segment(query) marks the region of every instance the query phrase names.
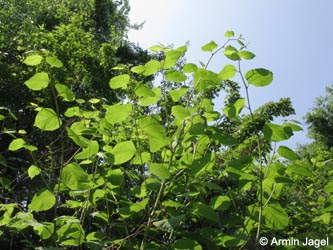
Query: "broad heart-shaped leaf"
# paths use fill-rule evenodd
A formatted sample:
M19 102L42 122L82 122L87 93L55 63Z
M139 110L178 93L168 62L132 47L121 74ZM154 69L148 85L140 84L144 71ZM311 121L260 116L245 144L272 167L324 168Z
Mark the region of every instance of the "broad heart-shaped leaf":
M156 176L160 179L163 180L170 178L170 173L166 165L162 164L155 164L151 163L150 165L149 163L149 169L150 173Z
M36 73L36 74L26 81L24 83L27 87L31 89L31 90L38 91L42 89L47 87L50 81L48 74L44 72L39 72L41 73Z
M51 67L60 68L64 65L63 64L57 57L48 57L47 56L46 61Z
M130 104L115 104L117 105L107 106L106 109L105 118L108 122L112 124L121 123L127 119L130 115L132 112L132 105Z
M85 233L80 223L74 222L68 222L62 226L57 230L57 234L59 242L63 245L66 246L78 246L82 244L84 239L85 239Z
M40 129L46 131L52 131L57 129L61 126L62 122L60 118L59 118L54 110L50 108L41 108L38 112L35 119L34 126L38 127Z
M283 126L271 123L266 123L263 128L263 132L266 139L268 140L277 142L289 139L293 134L293 132L291 128L287 126Z
M41 239L47 239L51 237L54 231L54 223L46 222L44 222L40 224L42 225L37 225L33 227L34 232L38 235L39 235Z
M171 112L174 117L179 120L182 121L189 117L191 115L188 109L186 109L186 108L179 105L177 105L172 107L172 111Z
M47 189L41 189L34 195L31 202L28 206L29 209L35 211L45 211L50 209L55 205L56 199L52 192L51 192Z
M273 73L270 71L266 69L262 68L256 68L258 69L253 69L248 71L245 75L245 77L249 84L251 84L258 87L261 87L269 85L272 82L273 78Z
M149 106L156 103L160 100L161 96L161 89L158 87L151 89L151 93L154 95L152 97L151 94L150 94L146 96L141 96L139 103L140 106L145 106L143 107Z
M244 51L239 51L238 54L242 59L249 60L253 59L255 56L255 54L251 53L253 52L242 50Z
M119 165L128 161L135 155L136 151L135 145L134 145L132 141L125 141L117 144L111 151L112 155L113 155L114 159L113 163L116 165Z
M298 159L298 155L291 149L285 146L280 146L277 151L279 155L291 161L296 160Z
M171 89L170 92L169 92L173 102L178 102L181 97L185 95L185 94L188 90L188 87L184 87L184 86L179 89L173 90L175 89Z
M289 218L287 212L278 204L268 204L268 205L264 207L262 212L263 220L265 226L271 229L278 230L282 230L286 228L288 226L289 222Z
M34 165L33 165L29 167L28 170L28 176L32 179L36 176L40 174L41 170L41 169Z
M129 206L120 208L119 211L120 216L124 218L128 218L129 217L133 214L145 209L149 201L149 199L147 198L139 202L134 203Z
M86 148L83 148L82 152L78 153L75 157L75 159L87 159L97 154L99 150L99 145L97 141L93 140L92 141L91 140Z
M207 52L211 52L217 48L218 47L218 43L217 45L214 41L210 41L210 42L206 44L201 47L202 51Z
M152 60L148 61L145 65L145 71L143 73L144 76L149 76L154 74L158 72L161 68L161 63L159 61L155 60Z
M186 73L192 73L196 71L198 67L197 66L196 64L190 63L186 63L183 68L183 72Z
M43 58L42 56L37 54L32 54L34 55L30 55L22 62L25 63L27 65L31 66L35 66L40 64L42 62Z
M55 87L57 91L59 96L63 98L64 101L74 101L75 97L75 95L73 91L66 85L62 84L55 84Z
M226 46L226 47L224 51L224 55L231 60L236 61L240 60L241 59L239 55L238 54L238 50L234 47L230 45Z
M174 82L184 82L187 78L185 74L181 71L175 70L169 70L165 73L165 77L167 81Z
M230 38L234 36L234 31L226 31L224 35L226 38Z
M116 76L112 78L111 79L109 83L111 89L117 89L119 88L126 89L128 84L130 80L130 76L127 74L121 74L123 75Z
M88 174L81 168L79 164L75 163L72 163L65 166L62 172L62 176L61 180L65 186L72 190L84 190L88 189L89 185L88 178Z
M226 80L230 79L234 77L236 73L236 69L233 65L229 64L227 64L221 71L219 74L220 79L222 80Z

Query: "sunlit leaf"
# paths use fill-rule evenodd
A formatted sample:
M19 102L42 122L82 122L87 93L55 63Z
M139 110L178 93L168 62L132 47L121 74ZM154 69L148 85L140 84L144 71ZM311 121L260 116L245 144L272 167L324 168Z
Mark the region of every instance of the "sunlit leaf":
M289 139L293 134L293 132L291 128L289 127L283 126L276 124L270 123L266 123L263 128L263 132L266 139L277 142Z
M227 38L232 38L234 35L234 31L226 31L224 36Z
M59 96L63 98L64 101L73 101L75 99L75 95L73 91L66 85L62 84L55 84L55 87L57 91Z
M165 73L165 77L167 81L174 82L184 82L187 78L184 74L183 72L176 70L169 70Z
M24 83L27 87L31 89L31 90L38 91L42 89L47 87L50 81L48 74L44 72L39 72L41 73L36 73L36 74L26 81Z
M298 155L291 149L285 146L280 146L277 151L279 155L287 159L292 161L298 159Z
M112 162L116 165L119 165L128 161L131 159L132 159L136 152L136 149L132 141L125 141L120 143L119 143L113 148L111 152L114 158L114 162Z
M278 204L269 204L263 208L262 213L264 224L267 227L274 230L282 230L286 228L288 226L289 222L289 217L286 211Z
M37 176L41 173L41 169L38 167L34 165L33 165L29 167L28 170L28 176L32 179L36 176Z
M106 108L105 119L110 123L112 124L121 123L127 119L130 115L132 112L132 105L130 104L114 104L116 105L108 106Z
M75 159L87 159L97 154L99 150L99 145L97 141L93 140L91 142L90 140L88 146L81 151L81 152L76 155L75 154Z
M63 64L57 57L48 57L47 56L46 61L51 67L60 68L64 65Z
M234 61L240 60L241 59L239 55L238 54L238 50L234 47L230 45L226 46L226 47L224 51L224 55L228 58Z
M44 223L40 223L40 225L37 225L33 227L34 232L38 235L39 235L41 239L45 239L44 240L49 238L53 235L54 229L54 223L46 222L42 222Z
M170 173L166 165L162 164L155 164L151 163L153 164L149 164L149 169L150 173L158 177L159 179L164 180L170 178Z
M229 64L227 64L222 70L219 74L219 76L221 79L222 80L228 80L234 77L236 73L236 69L233 65Z
M183 97L188 90L188 87L182 87L179 89L171 89L170 92L169 92L173 102L178 102L182 96Z
M124 74L122 75L116 76L112 78L111 79L109 83L111 89L117 89L119 88L126 89L128 84L130 80L130 76L128 74Z
M41 108L38 112L35 119L34 126L35 126L42 130L47 131L52 131L57 129L61 126L62 122L61 120L53 109L49 108Z
M218 47L218 43L217 45L214 41L210 41L210 42L206 44L201 47L202 51L207 52L211 52L217 48Z
M238 54L242 59L250 60L254 58L255 56L256 55L249 51L241 50L243 51L239 51Z
M37 54L32 54L34 55L30 55L22 62L25 63L27 65L31 66L35 66L40 64L42 62L43 58L42 56Z
M270 71L266 69L260 68L256 68L258 69L253 69L248 71L245 75L245 77L249 84L251 84L258 87L261 87L269 85L272 82L273 78L273 73Z
M31 202L28 206L30 210L37 211L45 211L50 209L54 206L56 201L55 197L52 192L51 192L47 189L41 189L34 195Z
M151 60L147 62L144 67L145 67L145 71L142 73L144 76L148 76L152 75L156 73L160 70L161 66L160 62L156 60Z

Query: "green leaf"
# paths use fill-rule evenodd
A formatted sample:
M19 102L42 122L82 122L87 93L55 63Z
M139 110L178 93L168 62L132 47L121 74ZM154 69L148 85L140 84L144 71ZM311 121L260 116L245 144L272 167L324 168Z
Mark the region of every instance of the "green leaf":
M298 159L298 155L291 149L285 146L280 146L277 151L279 155L291 161L297 160Z
M158 87L151 89L151 94L152 92L153 96L150 96L150 94L146 96L143 96L141 97L139 102L140 106L145 106L143 107L149 106L156 103L160 100L161 96L161 89Z
M219 222L219 217L211 207L203 203L199 202L195 202L193 205L193 208L192 213L200 218L204 218L209 220L213 222Z
M75 95L73 91L66 85L62 84L55 84L55 87L57 91L59 96L63 98L64 101L74 101L75 99Z
M149 50L153 52L157 52L169 50L168 48L158 45L154 45L150 47L149 46Z
M155 133L151 133L153 134L150 134L148 139L149 143L150 151L153 153L158 151L162 148L170 144L171 143L171 139L161 133L157 134Z
M8 147L8 150L12 151L16 151L22 148L23 148L26 143L24 139L20 138L18 138L13 140L12 140Z
M34 55L30 55L22 62L25 63L27 65L31 66L35 66L40 64L42 62L43 58L42 56L37 54L32 54Z
M228 80L234 77L236 73L237 70L236 69L233 65L229 64L227 64L222 70L219 74L220 79L223 80Z
M105 118L109 123L114 124L119 123L119 124L126 120L131 114L132 112L132 105L130 104L115 104L117 105L107 106L106 109Z
M311 177L313 176L313 174L311 170L310 170L308 165L304 164L301 162L299 163L298 162L288 165L286 172L287 174L291 176L295 174L300 176Z
M207 52L211 52L217 48L218 47L218 43L217 45L214 41L210 41L210 42L206 44L201 47L202 51Z
M28 176L32 179L36 176L40 174L41 170L40 168L34 165L31 165L28 169Z
M293 134L293 132L291 128L289 127L279 125L271 123L265 123L264 127L263 128L263 132L266 139L268 140L277 142L289 139Z
M88 178L88 174L81 168L79 164L75 163L72 163L65 166L62 172L62 181L65 186L72 190L87 190L89 186Z
M60 118L59 118L54 110L50 108L41 108L38 112L35 119L34 126L35 126L42 130L47 131L53 131L59 128L62 124L62 122Z
M34 195L31 202L28 206L29 209L35 211L45 211L50 209L55 205L56 201L56 199L52 192L51 192L47 189L41 189Z
M173 90L175 89L171 89L170 92L169 92L173 102L178 102L182 96L183 97L187 92L188 90L188 87L184 87L184 86L179 89Z
M183 238L176 240L173 244L172 249L177 250L202 250L202 248L200 244L196 241L192 239L188 238Z
M289 217L286 211L278 204L268 204L268 205L264 207L262 213L264 224L267 227L274 230L282 230L286 228L288 226L289 222Z
M119 209L119 213L121 217L125 218L129 218L131 215L139 212L143 210L144 210L147 205L149 201L149 199L147 198L139 202L134 203L129 206L123 207Z
M121 74L123 75L116 76L112 78L111 79L109 83L111 89L117 89L121 88L123 89L127 89L127 86L130 80L130 76L127 74Z
M154 226L163 230L169 231L174 230L184 222L186 217L184 216L186 215L177 215L179 216L170 217L172 218L164 219L159 221L155 221L153 224Z
M68 222L67 223L60 227L57 231L58 240L62 245L67 246L78 246L82 244L85 237L85 233L80 223L72 222L73 223Z
M93 140L92 141L91 140L86 148L83 148L82 152L79 153L73 158L81 160L84 159L88 159L93 156L97 154L99 150L99 145L97 141Z
M68 127L66 127L67 133L68 133L68 137L73 140L74 143L80 147L84 148L88 146L89 144L89 140L85 138L82 136L78 135L75 131Z
M210 206L215 210L224 211L228 209L231 203L231 201L229 197L227 196L216 196L212 198L210 202Z
M136 151L136 149L132 141L123 141L125 142L118 143L111 151L112 154L114 158L114 162L112 162L116 165L119 165L128 161L135 155Z
M44 239L48 239L53 235L54 229L54 223L46 222L44 222L39 225L33 226L33 229L36 234L40 236L41 239L46 240Z
M234 31L226 31L224 36L227 38L231 38L234 37Z
M248 71L245 75L245 77L249 84L251 84L258 87L261 87L269 85L272 82L273 78L273 73L270 71L266 69L262 68L256 68L258 69L253 69Z
M231 60L236 61L240 60L241 59L239 55L238 54L238 50L234 47L230 45L226 46L226 47L224 51L224 55Z
M190 114L189 110L179 105L177 105L172 107L172 111L171 112L174 117L179 120L182 121L188 118L189 118Z
M36 73L36 74L26 81L24 83L27 87L31 89L31 90L38 91L42 89L47 87L50 81L48 74L44 72L39 72L41 73Z
M328 183L324 186L324 191L327 193L333 193L333 181L332 181Z
M146 69L145 66L141 65L137 66L131 68L131 72L139 74L143 74L143 73L145 70Z
M182 49L181 49L177 48L179 49L167 51L165 54L165 59L163 63L163 67L164 69L168 69L175 66L177 62L177 61L185 51Z
M150 173L158 177L159 179L164 180L170 178L170 173L167 167L163 164L155 164L151 163L150 165L149 163L149 169Z
M159 61L155 60L151 60L147 62L144 67L145 67L145 71L143 73L144 76L149 76L154 74L158 72L161 68L161 63Z
M197 65L196 65L192 63L186 63L183 68L183 72L186 73L194 73L197 69Z
M56 57L55 56L53 57L48 57L46 58L46 62L52 67L59 68L63 67L63 63Z
M242 59L250 60L254 58L255 56L255 54L251 53L253 52L242 50L244 51L239 51L238 54Z
M183 82L188 78L185 75L182 71L174 70L169 70L165 73L165 77L167 81L174 82Z
M241 111L245 105L245 99L243 98L239 98L232 104L231 104L223 109L224 114L229 118L232 119L237 118Z

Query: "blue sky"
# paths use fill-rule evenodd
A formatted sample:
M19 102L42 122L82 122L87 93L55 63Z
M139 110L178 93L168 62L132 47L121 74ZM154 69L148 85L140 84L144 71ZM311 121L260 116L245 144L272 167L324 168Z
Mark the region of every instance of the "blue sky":
M303 122L302 117L314 106L315 98L325 94L325 87L333 84L333 67L331 63L333 56L333 14L333 1L325 0L292 0L288 1L266 0L207 0L203 1L195 0L130 0L131 9L130 16L131 23L145 22L142 30L129 32L129 40L137 43L146 48L159 43L167 45L172 44L176 46L184 45L187 41L191 42L187 55L187 61L196 63L207 60L209 55L201 51L201 46L212 40L219 44L225 42L224 33L228 30L233 30L236 35L242 34L248 44L248 49L256 54L256 58L243 64L243 72L251 68L264 67L274 72L274 81L269 87L261 88L251 87L250 92L252 104L255 108L269 101L276 101L283 97L291 97L297 115L289 118ZM287 144L292 147L298 143L307 143L306 131L297 133ZM219 72L228 61L222 55L214 59L211 69ZM215 100L218 108L220 100Z

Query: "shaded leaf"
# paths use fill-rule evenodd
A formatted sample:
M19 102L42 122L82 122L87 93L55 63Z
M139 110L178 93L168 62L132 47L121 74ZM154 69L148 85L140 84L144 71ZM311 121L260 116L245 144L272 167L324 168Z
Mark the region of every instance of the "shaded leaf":
M256 68L258 69L253 69L248 71L245 75L245 77L249 84L251 84L258 87L261 87L269 85L272 82L273 78L273 73L270 71L266 69L260 68Z

